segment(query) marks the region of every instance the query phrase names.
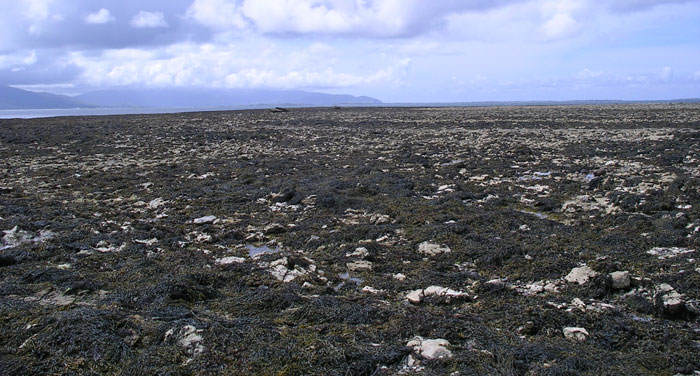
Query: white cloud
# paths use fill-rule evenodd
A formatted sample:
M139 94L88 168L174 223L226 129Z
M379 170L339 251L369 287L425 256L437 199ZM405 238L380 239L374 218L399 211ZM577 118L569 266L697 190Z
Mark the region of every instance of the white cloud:
M131 19L131 26L138 28L152 28L169 27L162 12L155 12L141 11Z
M671 67L667 66L663 67L659 75L660 79L665 82L670 81L673 77L673 70Z
M22 2L24 6L23 14L26 18L37 21L46 20L50 15L50 6L55 1L51 0L24 0Z
M81 83L93 86L118 86L129 85L153 87L166 86L204 86L234 88L274 88L285 89L300 88L323 89L344 88L381 83L394 84L400 80L410 60L402 59L391 60L383 64L375 63L362 69L352 66L340 66L333 56L343 52L323 44L315 43L301 49L290 49L272 44L262 48L263 42L247 44L205 44L201 45L186 43L169 46L158 50L125 49L104 51L100 56L77 52L71 55L70 62L82 68Z
M58 14L51 15L51 7L55 0L24 0L20 3L23 7L22 16L29 21L29 26L28 30L30 34L35 35L42 33L42 25L45 21L50 20L58 21L62 19L62 16Z
M585 68L579 72L575 75L575 78L582 80L595 79L600 77L604 74L603 73L602 71L593 71L587 68Z
M542 25L541 30L544 36L548 39L558 39L572 35L577 30L578 26L577 21L573 19L571 15L564 13L557 13L549 19Z
M488 0L472 1L450 0L430 1L416 0L242 0L238 2L233 0L194 0L187 13L188 16L207 26L218 28L230 27L239 28L250 28L261 33L274 34L304 34L357 35L373 37L391 37L416 35L444 23L446 17L450 14L496 8L505 4L521 2L526 0Z
M243 28L247 25L235 3L227 0L195 0L188 9L186 13L186 17L191 18L202 24L219 29L223 29L231 27L238 28Z
M85 22L89 24L104 24L115 21L115 18L111 14L109 10L102 7L100 10L94 13L88 14L85 18Z
M35 64L38 60L36 50L25 52L20 52L12 54L0 55L0 69L6 68L10 68L14 69L19 67L31 65Z

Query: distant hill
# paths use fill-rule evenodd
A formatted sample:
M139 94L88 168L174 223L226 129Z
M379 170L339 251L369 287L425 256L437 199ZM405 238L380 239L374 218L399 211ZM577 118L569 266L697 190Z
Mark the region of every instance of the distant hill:
M104 107L147 107L170 108L210 108L255 105L296 105L325 106L345 104L381 104L379 100L370 97L319 93L294 90L237 89L191 89L172 88L168 89L114 89L89 92L75 97L76 100Z
M67 96L58 95L46 93L33 92L6 86L0 86L0 109L50 109L69 108L94 107Z

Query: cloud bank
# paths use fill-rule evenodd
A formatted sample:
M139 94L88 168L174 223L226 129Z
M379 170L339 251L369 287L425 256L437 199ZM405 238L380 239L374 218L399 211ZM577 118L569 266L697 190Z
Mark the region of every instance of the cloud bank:
M299 88L373 95L386 100L477 100L556 96L570 98L650 96L700 96L697 87L700 56L700 0L432 0L155 0L146 2L133 0L23 0L6 3L0 17L0 83L56 91L78 91L113 86L167 86Z

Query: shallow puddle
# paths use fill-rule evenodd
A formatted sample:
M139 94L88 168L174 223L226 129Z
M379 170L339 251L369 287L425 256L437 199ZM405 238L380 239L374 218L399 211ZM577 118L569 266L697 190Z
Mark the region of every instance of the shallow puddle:
M281 249L277 248L271 248L266 245L259 246L251 245L253 244L249 244L245 246L248 251L248 254L250 258L255 257L262 254L270 254L277 253L281 252Z
M358 285L362 283L363 281L363 279L355 277L351 277L348 272L343 272L345 273L339 273L338 275L340 279L358 284Z
M548 215L540 212L524 210L518 210L521 212L527 214L533 215L541 219L550 219Z

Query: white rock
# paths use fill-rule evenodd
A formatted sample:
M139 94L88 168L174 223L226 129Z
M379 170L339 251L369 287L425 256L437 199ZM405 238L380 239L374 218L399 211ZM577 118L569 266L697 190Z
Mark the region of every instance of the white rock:
M372 268L372 263L368 261L362 260L361 260L345 264L350 271L367 270L371 270Z
M54 237L54 235L51 231L45 230L40 231L38 235L33 237L30 232L19 229L17 225L11 229L3 231L4 235L2 239L2 245L0 246L0 250L2 250L15 247L21 244L30 242L39 243L45 241Z
M417 336L408 342L406 346L413 348L414 353L425 359L443 359L452 357L451 351L447 348L450 344L446 339L425 339L419 336Z
M695 252L695 250L686 248L674 247L655 247L648 251L647 250L647 254L657 256L658 259L662 260L676 257L681 255Z
M193 223L196 224L203 224L210 223L214 222L217 218L217 217L213 215L209 215L209 216L200 217L193 220Z
M418 247L418 252L425 255L434 256L443 253L447 253L451 252L450 248L446 246L441 246L437 244L431 243L427 241L423 241L425 242L420 243Z
M586 309L586 304L579 298L573 298L571 304L572 306L580 309L585 311Z
M372 214L370 217L370 222L375 225L382 224L390 222L390 218L389 215L379 214Z
M424 289L415 290L411 291L406 294L406 299L410 302L416 304L420 303L423 299L427 297L434 296L443 297L447 299L448 301L453 298L460 298L470 296L465 292L459 291L439 286L430 286Z
M399 281L403 281L407 278L406 277L403 273L397 273L393 275L393 278Z
M95 249L99 252L103 253L118 252L122 251L126 246L126 244L125 243L118 247L110 245L110 244L104 241L100 241Z
M572 283L577 283L580 285L587 283L590 279L595 277L599 274L587 266L583 266L581 267L573 268L570 272L565 278L566 281Z
M135 243L149 245L149 246L158 243L158 239L157 238L153 238L151 239L135 239L134 241Z
M505 288L507 285L506 280L500 278L496 278L485 282L485 284L491 286L495 288Z
M559 291L558 286L554 283L550 282L546 284L545 283L544 290L547 292L554 293L558 293Z
M346 257L356 257L365 258L365 257L369 256L369 254L368 250L364 247L357 247L353 252L349 253L346 254Z
M618 271L610 273L610 277L612 282L612 287L616 289L624 289L629 287L631 282L629 272L627 271Z
M168 341L172 339L176 339L178 345L186 349L190 354L195 356L201 354L205 348L201 343L204 338L199 334L203 331L191 325L186 325L177 330L177 335L175 327L170 329L165 333L165 341Z
M245 262L245 258L232 256L227 256L229 257L217 258L215 261L216 264L221 265L225 265L237 263L238 264Z
M165 204L167 202L160 197L150 201L147 205L148 208L151 209L155 209Z
M366 292L373 294L377 294L383 291L382 290L377 289L370 286L364 286L361 291Z
M656 290L657 296L661 296L663 307L665 311L672 314L677 313L683 310L685 306L685 303L683 299L683 296L679 293L671 286L668 284L664 283L656 286Z
M287 283L292 281L298 277L310 273L305 269L297 265L294 269L288 269L288 261L287 257L283 257L270 263L270 273L278 280ZM309 268L311 269L315 269L315 265L310 265Z
M564 327L563 330L564 337L568 339L573 340L580 342L586 341L589 336L589 334L585 328L575 327Z
M667 293L662 297L663 305L665 310L671 313L675 313L681 311L685 305L681 294L676 291L672 291Z

